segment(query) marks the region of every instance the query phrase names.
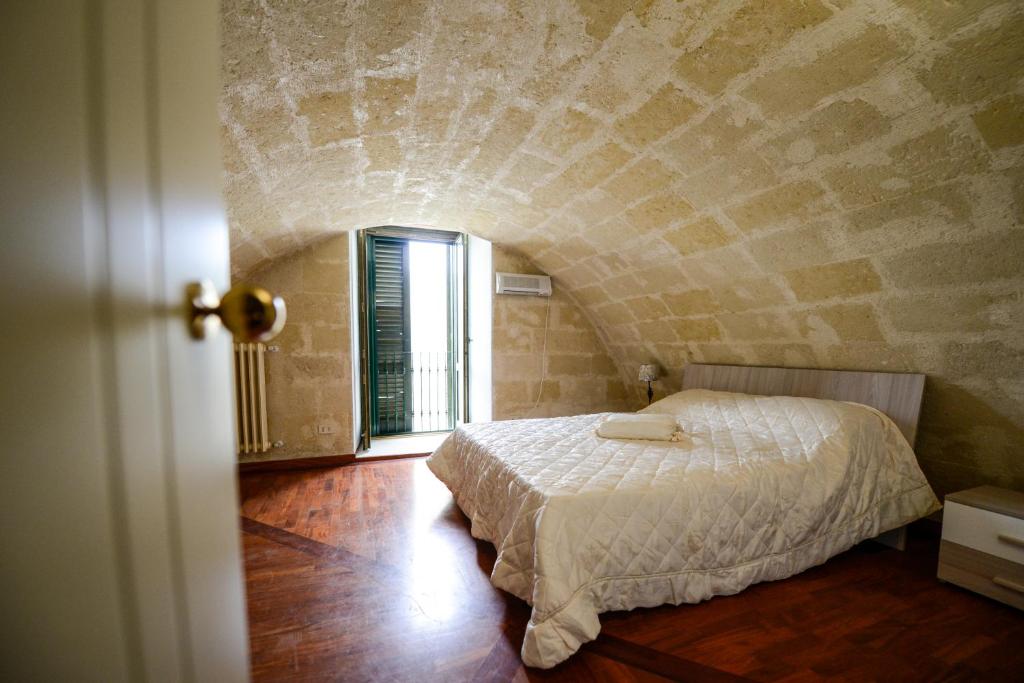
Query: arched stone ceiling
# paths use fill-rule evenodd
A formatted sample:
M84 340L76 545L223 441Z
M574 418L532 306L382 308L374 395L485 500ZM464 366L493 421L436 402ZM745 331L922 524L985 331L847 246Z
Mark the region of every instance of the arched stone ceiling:
M920 452L928 475L941 485L982 480L1024 486L1024 317L1021 293L1024 283L1024 3L912 0L615 1L573 0L296 2L224 0L222 115L233 265L239 274L330 231L384 224L426 225L471 231L526 254L583 304L624 373L653 358L672 372L662 389L672 389L686 360L921 371L930 375Z

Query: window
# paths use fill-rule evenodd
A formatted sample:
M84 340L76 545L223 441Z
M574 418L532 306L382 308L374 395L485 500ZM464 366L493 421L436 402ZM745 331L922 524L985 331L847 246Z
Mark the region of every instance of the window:
M464 413L465 394L464 351L465 312L464 271L465 238L462 234L443 231L388 227L364 230L362 255L365 278L365 296L361 307L365 310L364 412L370 437L452 430Z

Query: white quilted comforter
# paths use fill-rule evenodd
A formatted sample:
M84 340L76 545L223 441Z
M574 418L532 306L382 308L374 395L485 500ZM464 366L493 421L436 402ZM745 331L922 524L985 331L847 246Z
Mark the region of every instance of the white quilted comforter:
M644 411L675 414L685 433L680 443L603 439L593 431L606 414L471 424L460 427L427 459L430 470L451 489L458 505L470 519L472 536L490 541L498 550L491 583L527 601L533 609L521 652L525 665L548 668L564 660L600 632L599 612L702 601L716 595L733 594L756 582L786 578L820 563L859 542L928 514L940 507L904 437L885 415L867 406L833 401L689 390L660 401Z

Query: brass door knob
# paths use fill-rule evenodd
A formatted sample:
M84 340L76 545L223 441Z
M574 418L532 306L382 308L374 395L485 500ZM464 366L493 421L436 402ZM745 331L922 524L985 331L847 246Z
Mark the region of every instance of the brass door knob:
M223 297L219 297L210 281L188 283L186 289L188 322L191 335L194 339L206 339L209 321L218 320L231 332L237 341L252 342L268 341L279 333L286 321L286 306L282 298L274 295L262 288L246 284L234 285Z

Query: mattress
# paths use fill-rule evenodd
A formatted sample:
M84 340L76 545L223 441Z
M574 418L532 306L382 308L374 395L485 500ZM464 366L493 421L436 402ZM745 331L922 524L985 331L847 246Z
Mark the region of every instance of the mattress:
M783 579L818 564L860 542L935 511L940 507L903 435L887 416L865 405L814 399L759 396L691 389L674 395L644 410L676 415L685 435L679 443L598 438L594 428L607 414L461 425L427 460L428 467L452 492L456 502L470 520L472 536L494 543L498 555L491 577L492 584L526 601L532 608L521 655L527 666L549 668L566 659L601 630L598 615L604 611L698 602L716 595L733 594L756 582Z

